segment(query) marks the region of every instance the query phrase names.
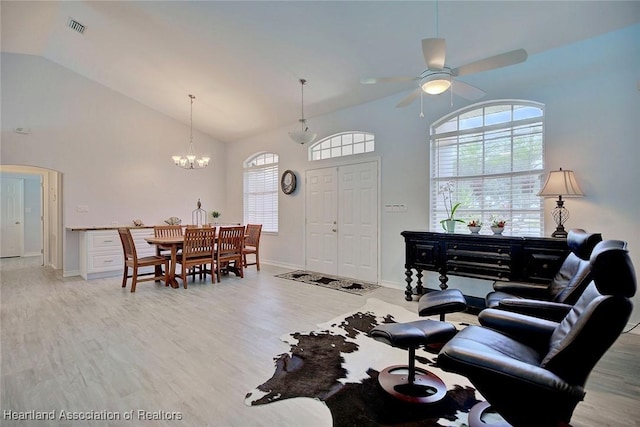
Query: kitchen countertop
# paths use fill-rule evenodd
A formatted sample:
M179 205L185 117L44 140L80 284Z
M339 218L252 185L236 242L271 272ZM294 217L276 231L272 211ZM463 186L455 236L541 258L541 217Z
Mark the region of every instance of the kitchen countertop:
M139 229L153 229L153 226L135 226L123 225L115 226L86 226L70 227L66 227L67 230L74 231L88 231L109 230L116 230L120 228Z

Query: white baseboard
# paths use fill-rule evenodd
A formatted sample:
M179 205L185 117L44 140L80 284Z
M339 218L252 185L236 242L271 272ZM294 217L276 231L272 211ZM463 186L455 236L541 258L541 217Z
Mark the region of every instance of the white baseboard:
M81 275L80 270L63 270L63 277L68 277L79 276Z
M406 286L406 284L397 283L395 282L381 281L377 283L381 286L382 286L394 289L403 290L405 290Z
M261 266L263 264L272 266L294 270L304 270L304 267L302 266L295 265L291 264L287 264L274 261L260 259Z

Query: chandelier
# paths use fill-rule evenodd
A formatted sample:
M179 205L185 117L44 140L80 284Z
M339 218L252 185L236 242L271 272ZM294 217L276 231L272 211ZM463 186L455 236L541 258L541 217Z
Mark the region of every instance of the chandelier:
M300 79L299 81L301 85L301 106L301 118L297 121L299 121L301 125L301 129L299 131L295 131L289 132L290 138L297 143L301 144L310 143L316 138L317 134L310 132L306 124L306 120L304 117L304 86L306 83L306 79Z
M198 169L207 167L211 158L207 157L202 157L198 158L195 151L193 140L193 101L196 96L189 94L191 107L190 118L190 139L188 152L186 156L172 156L175 165L185 169Z

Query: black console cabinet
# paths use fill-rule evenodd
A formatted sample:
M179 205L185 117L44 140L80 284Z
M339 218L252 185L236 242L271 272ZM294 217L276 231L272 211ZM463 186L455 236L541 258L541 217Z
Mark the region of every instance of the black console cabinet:
M409 302L414 295L422 295L425 291L422 285L423 271L436 271L440 273L440 289L447 289L448 274L497 281L516 281L538 283L548 283L559 269L569 252L565 239L505 236L495 235L477 235L416 231L402 231L405 242L405 269L406 283L405 297ZM412 285L414 269L416 273L416 287Z

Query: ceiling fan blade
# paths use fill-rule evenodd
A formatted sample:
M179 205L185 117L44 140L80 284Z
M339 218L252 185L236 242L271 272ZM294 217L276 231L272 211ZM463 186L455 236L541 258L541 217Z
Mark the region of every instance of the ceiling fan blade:
M451 89L453 93L466 99L473 101L482 98L487 93L482 90L476 87L464 82L457 80L453 80L452 83Z
M526 51L523 49L518 49L512 51L497 55L462 66L452 70L453 75L460 76L472 74L508 66L520 63L526 61L528 56Z
M422 39L422 48L425 61L428 68L438 70L443 68L445 64L446 46L445 39L439 38Z
M361 78L360 81L361 84L366 84L387 83L393 83L398 82L413 81L419 79L416 77L369 77L367 78Z
M398 103L396 107L398 108L402 108L407 106L411 104L420 94L422 88L418 88L413 91L405 98L399 103Z

